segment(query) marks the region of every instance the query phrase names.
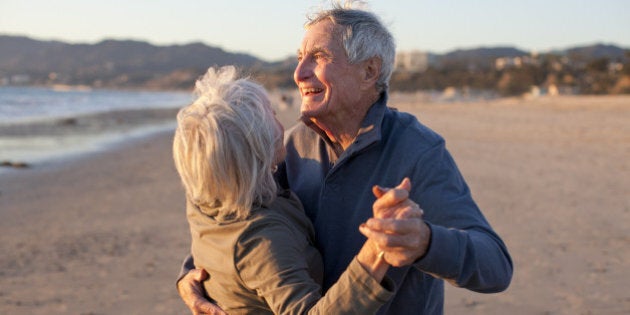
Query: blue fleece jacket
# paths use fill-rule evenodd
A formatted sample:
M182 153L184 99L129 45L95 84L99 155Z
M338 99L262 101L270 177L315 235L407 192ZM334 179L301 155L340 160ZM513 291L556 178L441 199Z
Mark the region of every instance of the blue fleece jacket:
M405 177L411 178L412 188L410 196L423 210L432 235L428 252L411 266L403 268L390 268L388 275L397 283L397 290L393 299L378 312L382 314L443 314L444 294L443 280L474 291L487 293L503 291L509 285L512 274L512 262L505 245L486 220L474 201L467 185L448 151L443 138L422 124L414 116L387 108L387 94L383 93L380 99L368 111L355 142L338 156L334 152L331 142L323 132L307 122L299 124L289 130L286 143L287 157L278 174L280 184L294 191L302 202L307 214L315 226L317 245L324 259L324 288L330 287L344 271L365 241L365 237L358 231L358 226L372 216L372 205L375 199L371 191L373 184L393 188Z

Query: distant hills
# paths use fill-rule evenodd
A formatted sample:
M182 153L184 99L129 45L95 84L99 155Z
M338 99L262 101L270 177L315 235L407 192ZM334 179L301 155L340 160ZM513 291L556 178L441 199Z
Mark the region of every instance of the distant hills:
M183 45L157 46L141 41L119 40L106 40L93 44L73 44L56 41L43 41L21 36L0 35L0 84L50 85L54 84L71 85L85 85L94 87L123 88L187 89L192 87L194 80L210 66L218 66L233 64L259 75L268 85L277 86L293 85L291 75L295 62L293 58L270 63L248 54L231 52L201 43L192 43ZM461 49L443 54L429 54L430 64L436 67L455 65L472 65L483 69L492 66L496 58L526 56L531 53L512 47L484 47L471 49ZM601 58L623 61L628 57L628 50L614 45L597 44L583 47L573 47L552 53L570 55L576 58L587 60Z
M99 66L108 72L117 69L123 71L133 70L167 72L183 68L191 68L206 67L210 64L224 65L229 64L237 64L249 67L261 61L255 57L245 54L227 52L219 48L210 46L200 43L192 43L184 45L156 46L145 42L126 40L105 40L95 44L72 44L56 41L38 41L26 37L0 36L0 69L9 70L48 71L52 69L57 70L76 70L81 68Z
M476 68L486 69L493 66L496 59L506 57L510 58L526 56L530 56L532 52L527 51L512 47L479 47L481 48L463 49L459 49L440 55L432 55L433 64L440 66L461 65L473 66ZM562 50L557 50L546 52L536 53L541 54L565 56L574 61L588 62L596 59L607 58L613 61L625 61L629 56L625 53L629 50L614 45L606 44L592 44L594 45L572 47Z
M516 57L529 55L529 52L512 47L479 47L481 48L463 49L459 49L440 55L435 55L433 58L438 64L443 65L459 64L476 65L483 68L493 63L496 58L507 57Z
M583 60L592 60L602 58L608 58L612 60L616 60L621 61L628 57L627 53L629 49L624 49L620 47L613 45L600 44L590 45L592 46L576 47L570 48L559 52L560 54L564 53L569 56L573 58L579 58Z
M65 84L82 84L108 86L135 87L153 83L160 85L155 81L166 76L184 76L188 73L195 73L195 76L208 67L235 64L247 69L263 62L256 57L245 54L227 52L219 48L199 43L192 43L184 45L156 46L145 42L125 40L105 40L95 44L72 44L56 41L40 41L18 36L0 36L0 77L9 78L17 76L36 84L54 83Z

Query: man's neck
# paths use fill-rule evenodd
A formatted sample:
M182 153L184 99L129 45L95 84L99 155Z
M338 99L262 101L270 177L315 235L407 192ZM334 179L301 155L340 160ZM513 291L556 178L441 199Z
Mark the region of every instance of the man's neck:
M350 107L354 110L345 115L337 115L328 119L320 119L313 117L309 119L310 121L326 135L332 144L335 152L339 155L349 147L355 140L362 123L372 105L378 101L380 95L377 94L369 98L361 105Z
M337 147L335 151L339 150L344 151L354 140L358 132L362 118L349 119L345 124L341 121L335 122L326 122L319 120L315 118L310 118L311 122L316 126L323 131L333 144Z

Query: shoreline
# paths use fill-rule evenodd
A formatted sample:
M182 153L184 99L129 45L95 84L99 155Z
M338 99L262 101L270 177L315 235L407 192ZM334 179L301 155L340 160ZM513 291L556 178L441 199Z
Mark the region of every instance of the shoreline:
M8 124L0 124L0 146L3 150L0 154L0 162L3 166L0 170L0 174L10 168L28 168L37 167L98 152L104 151L130 140L169 130L175 130L175 115L179 109L144 109L142 110L120 110L84 115Z

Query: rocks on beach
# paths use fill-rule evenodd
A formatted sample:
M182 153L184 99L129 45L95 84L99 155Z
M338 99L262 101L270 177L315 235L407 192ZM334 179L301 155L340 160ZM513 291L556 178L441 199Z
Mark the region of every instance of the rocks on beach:
M8 167L12 168L21 169L29 168L30 166L31 165L25 162L13 161L9 161L7 160L5 161L0 162L0 166L4 167Z

